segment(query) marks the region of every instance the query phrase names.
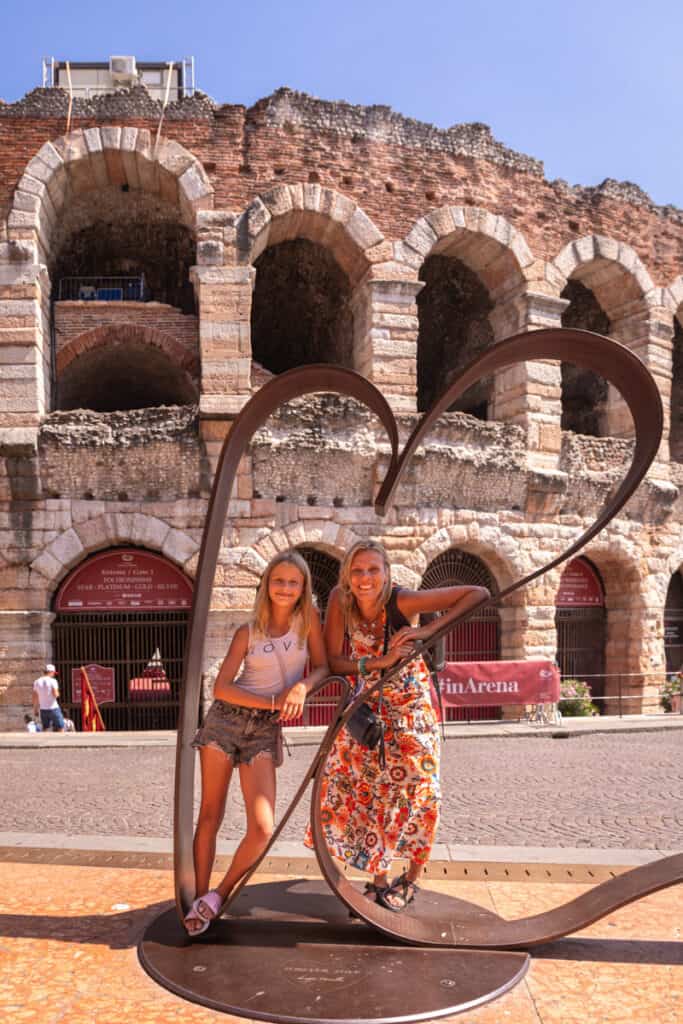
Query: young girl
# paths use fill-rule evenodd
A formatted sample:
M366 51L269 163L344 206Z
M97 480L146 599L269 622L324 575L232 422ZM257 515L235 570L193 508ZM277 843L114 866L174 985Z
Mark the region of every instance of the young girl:
M200 935L218 915L231 890L266 847L273 830L276 787L275 768L282 763L281 723L301 716L308 691L328 674L319 616L313 605L310 573L304 558L292 549L275 556L268 565L260 583L251 620L237 630L216 680L214 701L192 744L200 751L202 789L201 804L194 840L194 859L197 896L184 921L189 935ZM223 818L229 784L235 764L239 767L240 783L246 807L247 831L235 853L228 871L215 889L209 890L211 871L215 856L217 834ZM304 681L301 674L310 658L310 673ZM242 664L241 676L235 678Z

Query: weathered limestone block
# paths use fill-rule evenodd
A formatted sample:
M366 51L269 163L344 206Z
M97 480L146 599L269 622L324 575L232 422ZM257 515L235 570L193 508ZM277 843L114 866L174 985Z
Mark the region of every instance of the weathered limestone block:
M62 566L68 568L77 561L84 553L84 548L79 536L75 530L72 528L63 533L54 541L49 546L47 550Z
M171 529L166 536L161 550L164 555L181 566L190 559L199 548L199 544L184 532L175 529Z

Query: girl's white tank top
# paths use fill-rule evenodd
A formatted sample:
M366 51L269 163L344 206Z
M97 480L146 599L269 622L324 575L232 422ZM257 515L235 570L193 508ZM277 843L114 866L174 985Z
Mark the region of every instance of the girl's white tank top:
M262 697L277 696L301 678L308 658L308 646L306 642L301 647L298 630L291 629L281 637L255 637L250 624L249 629L249 646L244 660L242 672L235 684L249 693Z

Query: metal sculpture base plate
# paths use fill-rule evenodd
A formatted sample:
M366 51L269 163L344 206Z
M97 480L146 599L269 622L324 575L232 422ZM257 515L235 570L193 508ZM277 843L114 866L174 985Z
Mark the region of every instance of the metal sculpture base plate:
M365 1022L408 1022L454 1014L492 1000L516 985L526 973L529 960L527 953L452 949L428 949L395 943L363 923L351 919L345 907L323 882L302 880L252 885L241 893L228 914L197 939L190 941L173 908L158 917L147 929L138 947L142 966L160 984L180 996L212 1008L247 1018L281 1022L328 1022L354 1024ZM423 889L420 895L419 916L457 919L458 913L488 913L459 900Z

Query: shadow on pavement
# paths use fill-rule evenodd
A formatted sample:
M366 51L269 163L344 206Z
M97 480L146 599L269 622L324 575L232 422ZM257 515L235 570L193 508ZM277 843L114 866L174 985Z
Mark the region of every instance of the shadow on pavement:
M591 938L579 939L566 938L536 947L531 952L533 959L548 959L573 961L671 965L676 966L683 965L683 943L675 941L604 939Z
M116 913L75 916L12 914L0 914L0 936L10 938L44 939L79 944L91 944L107 946L111 949L124 949L136 947L148 925L159 915L173 906L173 901L165 900L145 907Z
M75 916L12 914L0 914L0 937L13 938L45 939L77 944L90 944L107 946L113 950L135 948L154 919L173 908L173 901L167 900L154 903L145 907L116 913ZM531 958L586 962L657 964L678 966L683 963L683 943L674 941L569 938L559 940L533 949ZM277 911L269 922L244 919L240 922L245 931L267 927L268 938L274 945L286 943L291 924L278 918ZM362 945L374 944L374 933L359 924L352 925L347 918L344 939L350 943L358 939ZM315 941L321 931L311 920L298 923L308 935L309 941ZM234 940L234 919L221 921L219 932L232 926ZM376 940L380 945L384 938L377 932Z

